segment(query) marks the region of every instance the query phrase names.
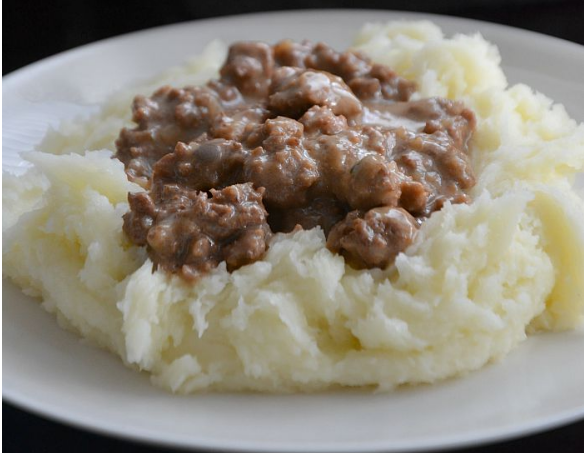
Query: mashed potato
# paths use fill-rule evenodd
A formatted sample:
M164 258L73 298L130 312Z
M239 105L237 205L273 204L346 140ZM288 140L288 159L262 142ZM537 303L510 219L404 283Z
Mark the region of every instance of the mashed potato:
M127 210L127 192L141 190L127 180L122 163L111 158L114 140L122 126L129 123L131 99L136 92L148 93L165 82L178 86L203 83L217 71L225 56L225 46L214 42L201 57L123 95L116 95L95 118L67 124L47 136L39 151L24 155L34 166L26 178L4 177L4 272L28 294L42 298L45 310L55 313L60 323L118 354L126 364L150 372L154 384L182 394L202 390L311 391L338 385L357 386L373 385L385 390L406 383L427 383L472 371L504 356L532 331L571 329L583 322L584 310L584 203L571 189L573 177L584 168L584 125L577 125L560 106L523 85L507 86L497 49L478 35L447 38L430 22L397 22L384 25L367 25L358 36L355 46L419 84L419 96L443 96L462 100L477 113L478 122L471 153L478 178L471 205L447 205L424 223L413 245L397 257L395 265L385 270L355 270L327 249L321 229L276 235L264 260L228 273L224 263L194 285L162 272L155 272L143 249L132 246L122 232L122 216Z

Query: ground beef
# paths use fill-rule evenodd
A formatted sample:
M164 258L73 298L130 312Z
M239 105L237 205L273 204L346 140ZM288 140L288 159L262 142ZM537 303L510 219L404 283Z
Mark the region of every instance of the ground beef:
M124 231L136 244L147 246L148 252L155 266L167 271L179 274L188 279L193 279L217 266L221 261L226 261L228 269L232 270L260 259L266 251L271 232L266 221L267 213L262 203L263 189L256 190L250 183L229 186L221 190L211 189L209 194L177 185L166 185L156 194L144 192L129 194L130 212L124 216Z
M204 87L190 87L182 89L177 89L166 86L156 91L152 97L136 96L132 107L133 115L132 119L138 126L133 129L123 128L116 143L117 151L116 157L126 165L126 172L131 180L138 183L144 187L148 187L149 180L152 175L152 165L167 154L173 152L178 142L183 142L187 143L197 138L208 129L213 117L221 112L221 104L215 92Z
M268 100L268 108L276 114L294 118L298 118L313 106L326 106L336 115L341 115L350 120L358 117L362 112L363 107L361 102L357 99L350 89L341 78L326 72L288 67L281 67L276 70L272 83Z
M415 218L402 208L386 207L377 207L366 212L358 211L353 211L348 214L345 219L335 225L330 232L327 242L327 247L334 252L339 253L354 267L359 269L375 267L384 268L393 261L397 254L406 249L412 242L416 234L418 225Z
M155 266L193 279L225 261L230 270L262 258L272 233L321 227L327 236L327 248L342 255L355 268L387 267L413 240L421 222L447 202L458 203L470 201L466 191L476 184L467 149L475 127L475 115L460 102L437 97L409 101L416 85L356 51L337 52L323 43L282 41L274 46L248 41L232 45L219 77L203 87L161 88L150 97L138 96L133 105L134 128L121 130L116 155L125 165L128 176L148 191L129 195L130 211L124 218L124 230L133 243L146 247Z

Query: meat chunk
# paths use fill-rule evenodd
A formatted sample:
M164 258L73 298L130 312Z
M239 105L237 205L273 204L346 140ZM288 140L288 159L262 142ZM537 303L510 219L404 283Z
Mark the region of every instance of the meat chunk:
M123 229L126 234L135 245L143 246L147 246L147 236L149 231L153 224L158 212L155 202L149 193L146 192L128 193L128 199L130 210L123 217L124 221L123 225Z
M407 176L410 181L421 184L423 188L414 189L424 200L413 201L413 186L406 190L407 194L402 205L405 209L414 204L418 206L414 211L416 215L428 216L433 212L441 208L445 201L449 199L455 203L467 202L468 198L463 191L475 185L475 178L469 156L461 149L456 147L445 131L439 130L432 134L416 134L401 128L395 132L397 143L394 148L392 158L398 166L401 172Z
M267 214L262 202L263 189L255 190L251 184L241 184L227 187L221 190L210 189L211 198L204 192L199 192L174 185L166 185L156 198L146 193L129 194L129 200L132 210L124 216L124 231L136 243L146 243L148 252L156 268L160 268L173 273L179 273L184 277L192 280L214 268L222 261L226 261L228 269L232 270L260 259L266 251L271 232L266 220Z
M317 105L328 107L336 115L341 115L350 120L360 115L362 111L362 104L354 95L342 79L326 72L287 67L277 68L274 76L268 100L268 108L277 114L299 119L310 107Z
M300 43L289 40L283 40L276 44L273 49L274 51L274 58L277 65L303 68L307 67L304 62L307 56L310 55L314 47L312 43L308 41L304 41Z
M152 97L136 96L132 107L133 115L132 119L138 126L133 129L123 128L116 143L117 150L116 157L125 164L128 177L144 187L148 187L153 164L165 155L173 151L179 141L188 142L193 140L206 130L213 118L221 112L221 103L213 91L200 87L189 87L182 89L177 89L166 86L156 91Z
M346 118L343 116L337 116L329 107L313 106L298 120L304 125L305 134L310 135L315 135L319 134L326 135L335 135L348 128L348 124Z
M401 194L401 175L395 162L389 162L380 155L373 154L369 154L354 165L351 170L345 196L349 205L356 209L369 209L378 206L396 206Z
M382 207L372 209L364 213L357 211L350 212L345 219L334 226L328 237L327 246L331 251L343 255L349 264L357 269L368 268L385 268L391 263L399 253L407 248L413 241L417 232L417 222L408 212L401 208Z
M208 191L214 188L222 188L242 181L243 177L242 173L247 151L245 151L239 142L221 139L212 139L188 144L178 143L174 152L166 155L155 164L152 179L152 190L159 193L166 185L173 184L193 190L200 191Z
M222 79L233 84L246 96L257 97L261 97L265 96L270 84L274 64L271 47L265 43L257 42L239 42L230 46L226 63L222 67L220 72Z
M423 132L430 134L440 131L445 131L453 141L453 146L461 150L466 147L476 126L476 118L474 114L470 109L466 108L462 102L449 100L442 98L430 98L428 99L419 101L414 104L414 108L417 114L427 122Z
M242 142L246 141L250 134L253 133L257 126L264 123L271 115L269 111L262 107L258 106L245 109L227 112L223 112L219 115L215 116L209 127L208 134L213 137Z
M256 187L266 187L265 201L267 205L283 209L304 206L308 201L308 190L319 180L319 171L317 163L302 145L303 131L303 124L289 118L279 117L265 122L262 132L264 138L260 146L252 150L244 166L245 180L253 182Z
M415 90L415 84L403 78L399 77L396 73L386 66L378 64L373 64L367 78L378 82L378 89L376 89L373 98L380 99L398 101L408 101ZM350 83L352 87L358 90L358 86L363 77L353 79Z
M319 193L329 192L341 201L347 203L354 209L366 210L376 206L395 206L400 196L401 173L395 163L385 158L386 154L391 151L387 148L393 146L394 142L391 132L387 131L381 134L373 128L353 128L335 135L319 137L315 151L320 157L322 178L319 182Z
M291 66L329 72L342 78L349 86L357 97L363 100L376 100L407 101L415 90L415 83L398 76L395 72L383 65L375 64L363 53L354 51L337 52L326 44L320 43L313 45L308 42L298 43L283 41L275 46L274 50L276 62L282 66Z
M342 78L348 82L358 77L363 77L370 73L372 65L370 60L364 53L352 51L338 52L322 42L315 46L312 55L308 56L307 60L307 67L328 71Z

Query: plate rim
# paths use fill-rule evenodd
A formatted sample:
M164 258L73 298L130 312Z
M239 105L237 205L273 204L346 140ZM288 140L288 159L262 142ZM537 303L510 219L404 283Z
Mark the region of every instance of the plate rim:
M484 446L517 439L570 424L584 421L584 406L575 410L564 411L550 418L536 422L522 422L518 429L516 424L504 430L493 429L477 440L472 431L464 437L459 436L451 436L437 445L430 440L416 445L399 444L389 447L381 442L367 444L365 448L355 446L346 442L335 444L328 442L326 448L317 448L311 443L283 446L274 442L271 444L248 441L224 440L219 443L210 441L198 441L196 445L189 441L186 436L175 439L162 438L144 428L135 429L131 432L123 432L123 427L114 423L92 423L90 417L76 418L66 413L56 412L50 408L40 407L22 395L13 399L14 395L6 396L2 388L2 398L19 409L23 409L33 414L66 426L87 431L91 433L144 445L175 448L183 450L201 450L249 453L258 452L273 452L292 453L296 452L311 453L337 452L344 453L359 451L372 453L395 452L411 453L434 452L452 449L459 449Z
M509 34L519 34L552 45L584 54L584 46L570 41L536 32L506 25L480 20L438 14L397 10L348 8L293 9L282 11L253 12L179 22L135 31L103 39L57 53L17 69L3 76L3 93L8 92L22 77L33 77L39 69L61 64L65 61L93 51L114 41L138 39L143 35L155 33L163 33L169 29L194 27L202 23L224 22L235 21L241 18L258 19L295 14L365 14L380 13L379 21L390 20L390 15L398 15L407 20L440 20L473 24ZM171 437L159 431L150 432L146 429L133 427L131 432L124 431L123 427L107 420L94 420L83 414L68 415L62 408L55 409L36 402L9 385L2 387L2 398L16 407L62 424L102 435L146 444L184 449L203 449L229 451L275 451L290 452L299 450L319 452L328 451L354 451L357 446L345 442L337 444L328 441L326 447L318 447L309 441L292 446L279 444L274 441L270 444L258 442L224 439L218 442L203 439L189 440L188 436L177 436ZM504 429L499 428L479 432L480 438L472 434L463 436L454 434L449 438L441 438L440 444L436 445L429 441L412 445L393 444L388 448L387 442L374 442L358 446L360 450L373 452L390 451L414 452L485 445L517 438L584 420L584 405L579 408L565 411L534 421L515 423ZM3 294L5 284L14 284L3 277Z

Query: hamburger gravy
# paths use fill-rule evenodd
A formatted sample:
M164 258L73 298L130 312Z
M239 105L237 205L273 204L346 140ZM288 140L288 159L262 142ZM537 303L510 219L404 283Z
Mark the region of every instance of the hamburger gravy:
M374 63L362 53L350 51L340 53L321 43L283 41L273 46L257 42L233 43L218 78L202 86L181 88L161 87L151 97L137 96L133 104L134 128L123 128L117 141L117 158L124 162L129 179L147 190L129 194L130 211L124 216L124 230L134 244L146 247L154 266L193 279L225 261L230 271L263 258L273 233L321 227L327 236L327 248L342 255L355 268L384 268L411 244L421 222L447 202L462 203L470 201L466 191L476 183L468 154L468 143L475 127L475 115L460 102L438 97L410 100L416 85L398 75L386 66Z

